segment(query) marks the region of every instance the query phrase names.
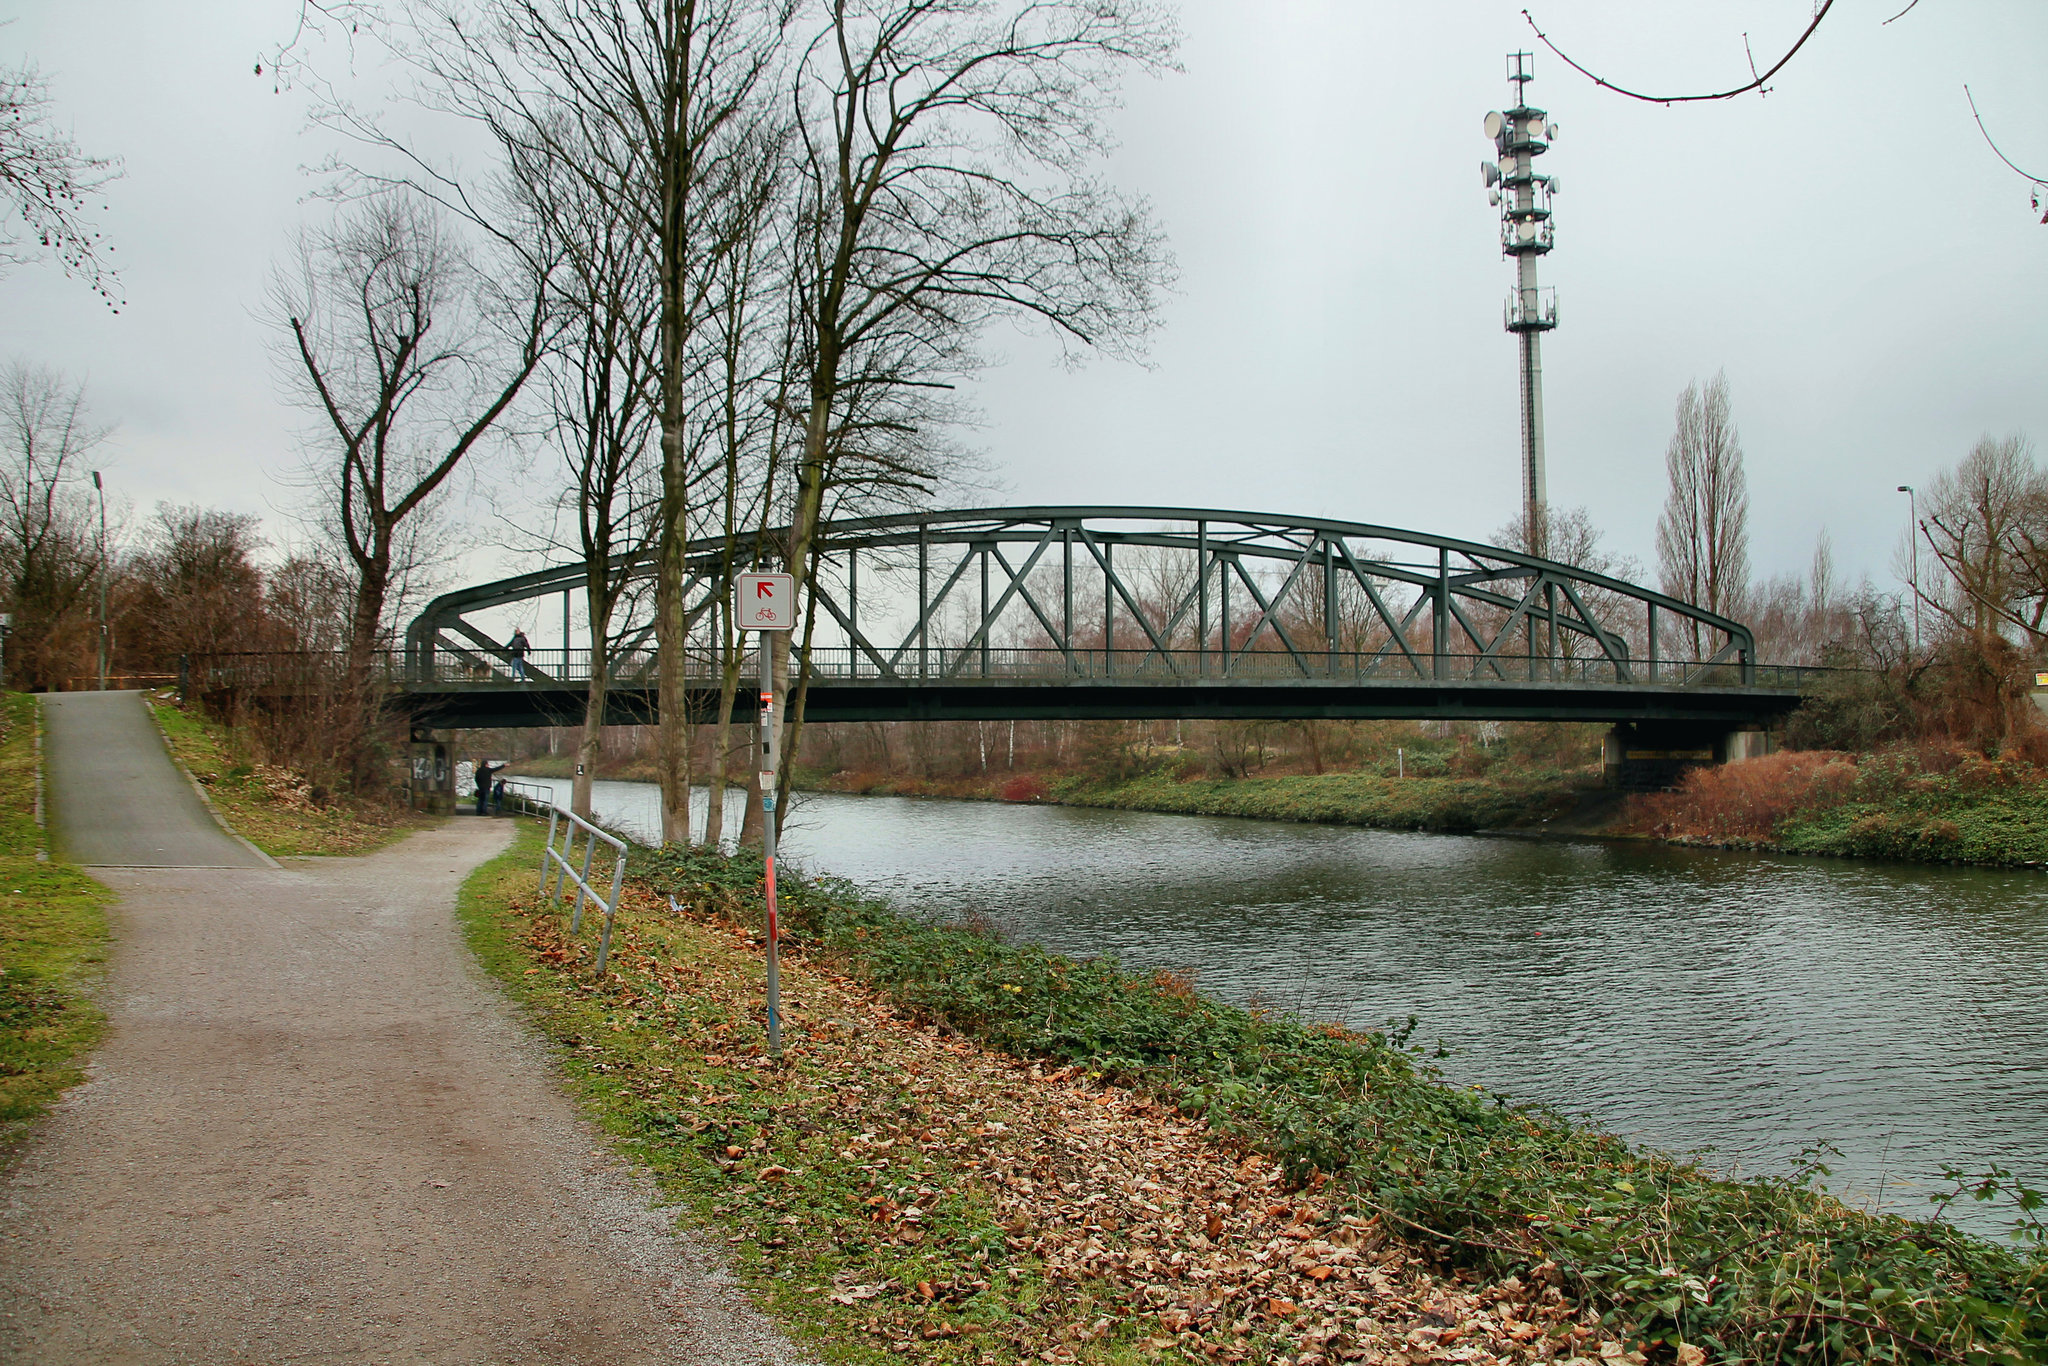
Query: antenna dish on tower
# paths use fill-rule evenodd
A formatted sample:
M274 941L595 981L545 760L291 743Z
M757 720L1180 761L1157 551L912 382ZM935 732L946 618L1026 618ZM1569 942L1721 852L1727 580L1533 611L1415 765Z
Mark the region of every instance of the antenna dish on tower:
M1483 124L1485 134L1490 138L1498 138L1506 124L1502 114L1496 111L1486 114Z
M1543 139L1545 132L1545 121L1540 115L1530 120L1528 126L1528 136L1532 139Z
M1483 160L1481 166L1482 182L1484 186L1490 187L1499 182L1502 177L1501 169L1492 162Z

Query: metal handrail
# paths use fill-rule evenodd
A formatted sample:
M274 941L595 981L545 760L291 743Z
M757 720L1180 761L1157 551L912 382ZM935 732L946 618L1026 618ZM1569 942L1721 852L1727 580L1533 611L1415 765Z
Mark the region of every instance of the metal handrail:
M933 640L924 656L882 664L854 646L817 646L797 652L809 659L814 680L856 683L926 684L1114 682L1406 682L1517 685L1548 682L1583 686L1722 687L1798 691L1829 675L1862 671L1832 666L1753 663L1746 667L1732 660L1668 657L1459 652L1404 652L1390 645L1335 648L1304 643L1294 650L1171 647L1016 647ZM341 675L341 655L251 652L195 656L195 687L287 688ZM422 674L399 652L384 652L373 658L373 679L385 686L455 692L520 687L502 672ZM529 651L531 688L582 687L590 677L591 655L587 649ZM613 655L608 673L614 689L650 687L658 670L658 656L650 648ZM685 651L683 676L694 683L720 682L725 661L711 648Z
M549 802L549 830L540 872L539 896L560 900L565 879L574 881L579 890L572 911L570 936L579 934L585 896L604 908L604 919L595 968L600 978L604 972L626 864L626 848L623 841L557 804ZM611 846L617 853L609 897L601 897L588 883L593 856L599 841ZM580 871L573 864L577 830L586 832ZM552 892L549 887L550 863L559 865ZM561 850L554 846L558 827L563 833Z
M543 810L553 806L555 794L553 788L531 781L516 779L498 779L504 785L506 797L515 797L530 807L536 816Z

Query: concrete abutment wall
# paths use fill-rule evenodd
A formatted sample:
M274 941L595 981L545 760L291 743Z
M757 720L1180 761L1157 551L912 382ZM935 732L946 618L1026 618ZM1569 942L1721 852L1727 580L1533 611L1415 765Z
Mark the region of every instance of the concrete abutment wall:
M1777 734L1760 728L1734 730L1696 723L1628 722L1614 725L1603 742L1603 769L1606 787L1623 791L1660 791L1676 787L1692 768L1757 759L1777 749Z

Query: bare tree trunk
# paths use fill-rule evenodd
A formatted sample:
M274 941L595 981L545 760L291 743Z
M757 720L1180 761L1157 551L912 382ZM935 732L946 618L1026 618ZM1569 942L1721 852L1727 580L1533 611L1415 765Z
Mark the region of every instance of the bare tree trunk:
M592 787L603 744L605 711L609 685L610 653L607 647L613 598L606 583L607 566L601 562L590 565L587 592L592 645L590 676L586 697L586 709L577 751L577 766L573 781L571 811L587 820L593 816Z
M712 732L711 772L705 838L706 845L714 850L723 846L727 827L727 794L730 783L731 727L741 663L730 608L717 612L721 670L719 702Z
M656 634L659 653L657 770L661 791L663 843L689 842L690 833L691 734L686 685L686 637L682 588L684 535L680 516L671 521L665 515L656 594ZM664 433L664 446L669 445L670 434Z
M360 563L351 622L349 649L350 674L366 684L381 627L388 593L388 555Z

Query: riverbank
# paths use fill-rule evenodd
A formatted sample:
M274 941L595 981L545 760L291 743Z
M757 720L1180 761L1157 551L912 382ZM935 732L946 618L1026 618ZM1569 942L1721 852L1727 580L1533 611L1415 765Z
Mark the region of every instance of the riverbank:
M573 756L549 755L513 761L506 770L507 777L539 777L565 779L575 777L576 761ZM611 781L656 783L660 780L654 759L644 759L631 759L600 765L596 777Z
M807 790L854 794L1049 803L1093 808L1443 832L1537 827L1572 814L1586 793L1597 789L1596 772L1476 778L1432 777L1397 778L1369 772L1218 779L1155 774L1106 782L1081 776L1028 773L948 780L896 779L864 772L812 776L801 785Z
M31 695L0 693L0 1159L12 1154L30 1126L66 1089L83 1079L83 1060L102 1032L102 1014L91 996L104 963L108 933L105 910L111 894L77 868L53 859L38 814L37 702Z
M462 911L478 954L558 1046L562 1066L591 1112L697 1221L730 1231L737 1268L772 1312L829 1362L1133 1362L1156 1359L1318 1363L1361 1360L1540 1361L1629 1351L1544 1275L1516 1279L1448 1268L1389 1220L1361 1210L1326 1181L1290 1182L1281 1163L1087 1062L995 1049L880 986L868 968L894 955L877 934L892 919L845 925L837 938L872 951L865 957L823 943L822 918L838 914L818 884L790 883L791 936L783 958L786 1064L775 1069L761 1055L760 942L745 926L756 863L637 854L638 865L604 982L591 978L592 936L571 939L558 909L533 904L531 874L538 848L529 832L518 849L470 881Z
M588 979L590 944L567 941L559 916L532 906L528 866L511 861L471 922L492 969L546 1016L594 1105L697 1211L751 1241L754 1274L819 1334L935 1360L1015 1360L1038 1342L1082 1360L1126 1360L1171 1348L1221 1359L1345 1359L1563 1357L1594 1350L1575 1330L1591 1327L1662 1359L1949 1360L2009 1344L2028 1359L2048 1345L2040 1315L2043 1263L1943 1227L1858 1212L1794 1181L1730 1181L1539 1111L1449 1086L1399 1040L1214 1004L1171 977L1142 977L953 929L914 924L826 883L790 885L789 1072L761 1068L758 947L741 929L758 918L757 865L703 857L637 855L636 884L660 895L636 895L621 932L632 948L605 984ZM1455 1323L1374 1305L1421 1261L1435 1285L1512 1311ZM1136 1126L1114 1141L1081 1116ZM1165 1144L1126 1158L1123 1142Z
M1824 751L1785 752L1744 763L1696 770L1672 793L1625 796L1602 789L1596 771L1507 770L1479 777L1391 776L1373 770L1226 779L1153 773L1114 782L1058 772L1013 772L932 779L865 771L798 774L797 787L810 792L1038 804L1434 832L1511 831L1528 834L1647 839L1684 846L1992 867L2048 867L2048 771L2019 759L1994 760L1942 748L1860 756ZM568 777L573 761L541 760L516 765L515 775ZM600 774L607 781L652 781L630 764Z
M1774 852L2002 867L2048 867L2048 771L2020 759L1990 759L1949 748L1931 748L1862 756L1826 751L1788 752L1741 764L1695 771L1676 792L1634 798L1614 830L1676 843Z

